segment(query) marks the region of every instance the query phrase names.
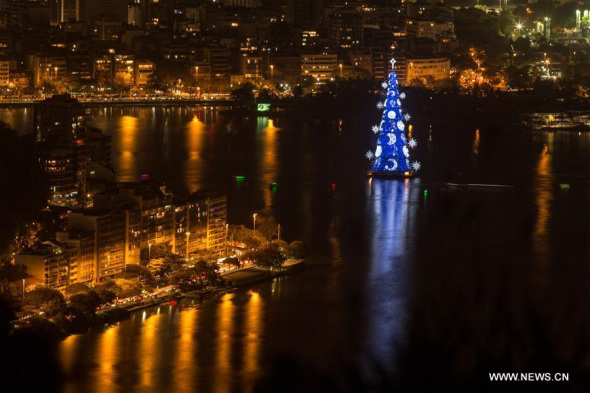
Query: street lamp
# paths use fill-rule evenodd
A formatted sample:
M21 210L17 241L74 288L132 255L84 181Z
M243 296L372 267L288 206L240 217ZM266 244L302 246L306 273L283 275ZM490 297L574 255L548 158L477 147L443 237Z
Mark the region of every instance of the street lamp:
M270 65L271 75L271 81L275 80L274 79L274 65Z
M189 258L189 244L190 232L186 232L186 258L187 262Z
M344 76L343 75L343 65L341 62L339 65L340 73L340 77Z
M253 230L255 233L256 229L256 221L257 213L254 213L253 216Z
M148 242L148 265L151 261L151 249L152 243L150 242Z
M281 226L282 225L278 224L277 232L278 236L278 239L276 240L280 241L281 227Z
M66 275L66 283L64 291L65 293L65 297L67 301L68 295L67 290L69 283L69 267L67 266L65 267Z
M227 257L228 254L228 248L229 232L229 224L226 223L226 249L225 253Z

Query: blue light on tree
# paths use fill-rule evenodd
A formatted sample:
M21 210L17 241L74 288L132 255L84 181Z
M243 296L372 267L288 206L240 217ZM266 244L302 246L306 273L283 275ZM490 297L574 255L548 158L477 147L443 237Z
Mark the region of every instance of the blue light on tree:
M404 122L408 122L411 116L402 113L401 103L400 98L404 99L405 93L399 94L397 77L393 67L396 60L392 59L392 70L389 77L389 83L383 86L388 88L386 98L383 103L383 112L381 124L373 127L373 131L378 135L377 142L374 152L370 151L365 155L372 161L372 174L395 175L406 175L411 174L420 168L419 162L410 162L410 156L409 147L414 148L416 144L415 140L411 139L408 143L405 133L406 126Z

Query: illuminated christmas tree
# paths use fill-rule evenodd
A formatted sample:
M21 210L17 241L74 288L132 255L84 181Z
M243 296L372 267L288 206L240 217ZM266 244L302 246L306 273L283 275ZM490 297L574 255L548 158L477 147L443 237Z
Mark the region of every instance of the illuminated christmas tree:
M406 138L406 124L410 119L410 115L402 113L401 101L406 97L404 93L399 94L397 77L394 69L395 59L391 59L392 69L389 78L389 83L383 82L383 88L387 88L387 93L385 101L378 103L378 108L383 109L383 113L381 123L373 127L373 132L378 135L376 147L374 151L369 151L366 155L372 162L372 167L371 174L377 176L381 175L386 176L410 176L420 169L420 163L415 161L411 163L410 152L410 148L414 148L417 144L415 140Z

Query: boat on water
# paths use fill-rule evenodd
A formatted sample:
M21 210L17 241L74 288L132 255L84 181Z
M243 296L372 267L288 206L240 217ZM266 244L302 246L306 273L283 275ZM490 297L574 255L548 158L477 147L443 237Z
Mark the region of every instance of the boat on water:
M548 132L565 131L570 131L585 132L590 131L590 112L584 111L566 111L564 112L552 112L526 113L522 115L521 124L525 127Z
M590 131L590 126L585 124L575 123L568 123L564 124L560 124L555 126L546 126L540 127L540 130L550 132L565 131L569 131L586 132Z

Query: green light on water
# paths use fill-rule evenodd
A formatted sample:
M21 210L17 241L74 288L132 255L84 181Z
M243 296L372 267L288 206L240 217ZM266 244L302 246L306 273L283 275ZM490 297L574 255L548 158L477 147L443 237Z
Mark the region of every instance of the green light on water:
M237 182L241 182L245 181L245 176L236 176L234 177L236 181Z

